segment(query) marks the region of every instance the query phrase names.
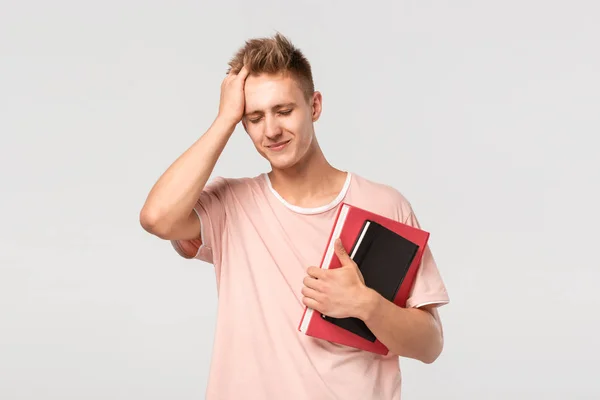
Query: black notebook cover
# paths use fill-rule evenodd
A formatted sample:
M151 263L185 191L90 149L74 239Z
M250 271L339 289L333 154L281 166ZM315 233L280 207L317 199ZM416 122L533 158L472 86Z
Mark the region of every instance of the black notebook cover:
M360 269L365 281L365 285L375 290L388 300L393 302L399 288L417 252L419 246L385 227L373 221L366 220L358 237L349 253ZM336 318L323 316L323 318L374 343L376 338L364 322L357 318Z

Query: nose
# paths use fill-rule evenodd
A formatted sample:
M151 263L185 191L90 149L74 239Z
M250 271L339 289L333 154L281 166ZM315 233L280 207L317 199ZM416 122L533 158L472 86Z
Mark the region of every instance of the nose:
M264 126L265 132L264 131L265 136L272 140L276 139L282 134L282 130L279 122L276 117L270 115L265 117L265 122Z

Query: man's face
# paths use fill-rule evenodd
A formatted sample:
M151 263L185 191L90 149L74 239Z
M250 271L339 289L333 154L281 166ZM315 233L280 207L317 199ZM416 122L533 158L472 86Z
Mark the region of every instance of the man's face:
M313 123L318 119L321 108L321 98L318 92L314 94L311 101L307 102L299 85L290 75L271 75L263 74L258 76L248 76L245 83L245 114L243 120L243 124L258 152L276 169L285 169L294 165L304 157L310 151L314 136Z

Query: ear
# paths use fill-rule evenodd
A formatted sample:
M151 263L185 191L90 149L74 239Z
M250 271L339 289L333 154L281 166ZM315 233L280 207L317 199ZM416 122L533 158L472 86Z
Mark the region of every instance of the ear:
M315 91L313 94L312 99L312 121L315 122L318 120L321 114L322 110L322 95L319 91Z

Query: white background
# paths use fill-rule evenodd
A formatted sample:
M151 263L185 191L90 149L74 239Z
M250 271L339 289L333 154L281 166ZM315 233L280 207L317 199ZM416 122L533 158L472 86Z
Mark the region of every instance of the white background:
M315 130L331 164L397 187L412 203L423 227L432 232L431 245L452 301L441 310L447 342L443 355L431 366L403 358L403 399L591 399L600 397L597 375L600 263L598 259L600 92L600 6L595 1L423 1L355 2L356 6L340 1L209 1L38 1L0 2L0 399L203 399L210 360L217 298L212 266L178 257L169 244L144 232L138 222L139 211L151 186L168 165L209 127L218 109L219 87L229 59L247 38L282 32L304 51L312 63L317 88L324 94L324 110ZM239 126L215 169L215 175L246 176L269 170Z

